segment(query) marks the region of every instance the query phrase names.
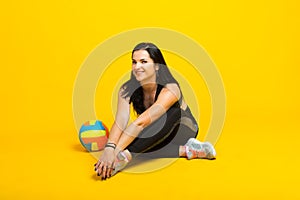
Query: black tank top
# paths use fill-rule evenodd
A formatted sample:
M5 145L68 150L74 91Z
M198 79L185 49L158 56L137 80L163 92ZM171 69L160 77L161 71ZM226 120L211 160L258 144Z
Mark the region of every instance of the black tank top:
M158 84L157 87L155 97L155 99L154 101L155 103L161 91L164 87L163 85ZM182 94L180 98L180 99L171 106L172 109L172 107L181 108L182 96ZM146 108L144 104L143 103L143 107L142 114L145 110L146 112Z

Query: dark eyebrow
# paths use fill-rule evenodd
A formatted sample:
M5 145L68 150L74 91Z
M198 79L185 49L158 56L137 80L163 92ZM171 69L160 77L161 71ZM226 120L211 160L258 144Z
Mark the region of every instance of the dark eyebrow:
M141 58L140 61L147 61L147 58ZM132 58L132 61L134 61L136 60Z
M140 61L147 61L147 58L141 58Z

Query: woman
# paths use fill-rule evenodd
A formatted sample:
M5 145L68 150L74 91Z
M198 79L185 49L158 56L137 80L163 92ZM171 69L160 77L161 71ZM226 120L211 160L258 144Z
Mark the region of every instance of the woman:
M216 154L213 146L208 142L201 142L195 139L198 132L198 126L189 108L185 102L178 83L171 74L168 68L161 52L158 47L151 43L140 43L132 50L132 68L131 77L120 89L118 97L118 104L115 122L110 131L109 139L99 160L95 165L95 172L104 179L113 175L124 168L135 156L139 154L150 157L185 157L189 159L198 158L214 159ZM128 125L130 114L130 106L131 102L138 118Z

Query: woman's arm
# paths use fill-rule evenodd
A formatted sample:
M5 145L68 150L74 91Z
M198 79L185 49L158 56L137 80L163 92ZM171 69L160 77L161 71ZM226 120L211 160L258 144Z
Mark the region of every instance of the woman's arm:
M117 109L116 118L112 127L110 131L109 138L108 142L112 143L117 144L121 136L127 125L129 118L130 113L130 109L129 100L122 97L122 93L123 91L121 88L118 95L118 105ZM115 151L111 146L105 148L103 153L96 164L95 165L95 170L98 175L102 175L102 179L110 176L112 172L112 168L111 168L115 161Z
M118 96L118 101L116 117L114 122L110 131L108 143L109 142L116 144L117 144L123 131L126 129L129 120L130 114L130 109L129 98L125 99L126 98L122 97L123 89L120 89Z
M119 93L118 104L118 108L115 121L110 132L109 142L113 142L118 145L114 151L111 147L105 148L104 152L97 163L95 165L95 170L98 175L102 174L102 177L109 177L113 171L111 167L115 160L115 156L119 154L118 153L126 148L138 135L142 130L144 128L156 120L161 116L179 99L180 95L180 91L177 85L174 86L170 85L163 88L158 97L157 101L126 128L129 119L130 109L129 100L122 97L122 89Z
M139 134L143 129L163 115L180 97L181 93L180 94L180 90L176 84L168 84L167 86L162 89L158 97L156 102L144 112L133 122L125 129L119 140L117 145L116 152L117 153L120 151L125 149Z

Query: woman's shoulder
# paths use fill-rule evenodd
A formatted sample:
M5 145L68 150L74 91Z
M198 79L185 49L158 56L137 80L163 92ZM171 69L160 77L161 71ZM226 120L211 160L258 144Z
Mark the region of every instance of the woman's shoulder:
M176 89L180 90L178 84L176 83L168 83L163 87L170 89Z
M181 98L181 91L179 87L176 83L169 83L167 84L166 84L162 90L168 91L172 93L176 96L178 100Z

